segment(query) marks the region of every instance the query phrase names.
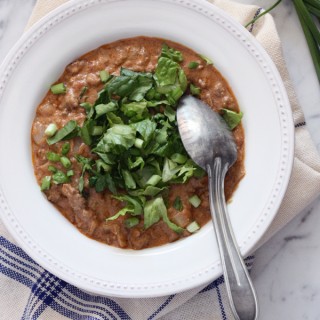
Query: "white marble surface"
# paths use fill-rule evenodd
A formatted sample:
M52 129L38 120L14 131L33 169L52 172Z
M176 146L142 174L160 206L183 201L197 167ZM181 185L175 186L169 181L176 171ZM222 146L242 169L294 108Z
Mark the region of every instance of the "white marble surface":
M320 320L320 234L318 226L320 226L320 199L312 204L309 208L305 210L256 253L256 258L252 274L258 293L261 310L260 320ZM320 151L320 96L319 83L315 75L308 50L292 4L291 0L284 0L273 13L283 45L285 58L298 98L304 111L308 127L316 146ZM36 0L0 0L0 63L23 31ZM275 0L238 0L239 2L255 4L266 7L270 6Z

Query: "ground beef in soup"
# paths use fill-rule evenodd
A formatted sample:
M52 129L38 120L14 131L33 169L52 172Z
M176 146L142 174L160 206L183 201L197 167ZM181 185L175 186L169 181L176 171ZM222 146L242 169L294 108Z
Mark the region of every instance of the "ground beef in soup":
M32 128L32 151L35 174L39 185L45 176L52 175L48 168L52 163L48 161L46 155L48 151L59 153L64 142L59 142L49 146L46 141L45 130L50 123L54 123L60 128L70 120L74 120L81 126L86 117L85 110L78 105L85 101L91 103L96 101L98 93L103 87L99 74L100 70L105 70L114 75L118 75L121 67L140 72L153 72L164 42L171 47L181 52L184 59L180 64L186 75L189 83L193 83L202 90L199 98L209 105L213 110L218 111L224 108L239 112L238 104L230 88L225 80L213 65L209 65L194 51L180 44L156 38L138 37L118 41L105 45L86 54L68 65L60 78L57 82L63 82L67 88L67 92L62 95L56 95L49 91L37 109ZM121 216L115 220L106 222L106 218L110 217L117 213L123 206L122 202L114 199L110 191L98 192L88 186L88 177L85 175L84 190L81 195L78 189L81 167L74 156L79 155L90 157L94 157L89 148L78 136L69 141L71 146L68 156L71 162L74 173L70 183L52 185L50 189L45 191L46 196L67 219L84 234L89 237L112 246L123 248L140 249L162 245L191 235L187 230L179 234L170 229L166 223L161 220L144 231L143 217L136 226L129 228L125 226L124 221L128 216ZM191 222L196 221L201 227L210 220L210 214L208 196L207 177L199 178L192 177L186 184L177 184L170 187L168 198L168 215L170 220L182 228L186 228ZM238 150L238 160L228 172L225 183L225 198L230 199L239 182L244 175L244 134L243 129L240 124L233 131ZM195 193L201 198L201 205L195 209L188 200ZM172 206L177 196L181 199L183 210L179 211ZM200 64L196 69L188 68L189 63L194 61ZM59 170L65 170L61 163L54 163ZM84 87L88 87L84 95L80 93Z

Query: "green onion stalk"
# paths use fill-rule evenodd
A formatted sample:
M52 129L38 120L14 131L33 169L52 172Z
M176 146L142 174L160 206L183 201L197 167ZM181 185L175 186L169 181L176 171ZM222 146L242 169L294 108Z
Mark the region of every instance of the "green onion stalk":
M295 8L303 31L305 36L314 65L315 69L319 81L320 83L320 32L319 28L320 18L320 0L292 0L293 4ZM245 26L246 28L251 25L264 15L272 10L279 5L282 0L277 0L271 7L264 11L246 24Z

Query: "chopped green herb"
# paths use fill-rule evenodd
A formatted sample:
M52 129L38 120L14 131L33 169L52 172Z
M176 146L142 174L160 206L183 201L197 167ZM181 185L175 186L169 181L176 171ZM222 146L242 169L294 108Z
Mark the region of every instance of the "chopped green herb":
M47 143L50 145L51 145L62 140L72 133L77 129L77 122L73 120L71 120L62 128L53 136L47 139Z
M57 95L60 94L65 94L66 92L66 87L64 83L57 83L59 84L52 85L50 89L52 93Z
M178 196L177 196L174 201L173 206L177 211L182 211L183 209L183 205L180 197Z
M189 158L185 155L177 153L175 153L171 156L171 160L174 162L179 163L177 164L182 164L186 163L186 162L188 159Z
M185 230L169 220L167 208L163 197L167 197L168 189L172 184L184 183L191 177L203 177L204 171L200 168L189 158L181 140L176 122L176 106L178 101L188 88L188 83L185 72L179 64L183 59L181 52L164 45L154 74L134 71L122 68L119 76L112 76L102 69L100 73L101 81L105 83L96 100L93 104L86 102L79 104L86 111L86 119L80 128L75 120L70 121L62 128L46 139L49 145L78 136L86 144L90 147L91 157L86 157L79 155L74 155L82 169L78 182L78 188L81 194L87 184L98 192L108 190L113 194L115 199L123 202L122 209L105 221L111 221L125 215L127 228L137 225L141 219L135 216L143 215L145 230L161 220L177 233L181 233ZM67 156L70 150L70 142L65 142L61 149L61 155L53 153L50 158L66 167L66 173L52 166L52 182L56 184L68 183L75 173L71 168L72 163ZM178 210L183 210L182 200L178 196L172 205ZM191 93L196 95L200 94L200 89L191 84L190 89ZM194 61L188 64L190 69L198 67L199 63ZM119 192L126 190L126 194L119 195ZM88 88L82 88L83 94Z
M127 219L126 219L124 223L126 224L124 225L128 228L131 228L139 224L139 219L136 217L131 217Z
M55 162L59 162L60 160L60 155L59 155L56 153L50 151L48 152L47 152L46 156L49 161Z
M136 187L136 183L131 174L128 170L122 170L122 174L125 184L125 186L129 189L135 189Z
M68 170L66 174L68 178L69 177L70 177L74 175L74 171L72 170Z
M199 230L200 228L199 224L195 221L194 221L188 225L186 229L187 229L188 232L193 233Z
M52 123L48 125L45 131L45 135L48 137L52 137L56 133L58 129L56 125L57 124Z
M146 185L152 186L156 186L161 180L161 176L157 175L153 175L147 180Z
M45 176L42 180L41 187L41 191L45 191L50 189L51 183L51 176Z
M193 61L189 63L188 66L189 69L196 69L199 65L199 63L194 61Z
M85 144L89 146L91 145L92 141L91 132L93 128L94 123L91 118L90 120L85 121L83 125L80 129L80 136Z
M96 159L96 164L97 172L101 173L103 169L104 172L110 172L112 171L112 167L108 164L106 164L103 160L99 159L97 161Z
M87 115L90 113L93 106L89 103L88 102L84 102L79 105L86 110Z
M226 122L231 131L232 130L238 126L241 121L243 114L242 112L238 113L228 109L222 109L223 113L222 116Z
M64 167L68 169L72 166L71 162L67 157L63 156L60 158L60 161Z
M181 62L183 61L183 57L181 52L176 50L172 48L170 48L165 44L163 44L161 54L162 57L165 57L170 59L176 62Z
M49 165L48 168L49 171L53 173L56 173L58 169L55 167L51 165Z
M100 78L103 83L106 83L110 77L110 75L106 70L102 70L101 72L100 70L99 76L100 74Z
M92 136L99 136L103 134L103 127L101 126L94 126L92 130Z
M57 172L53 174L52 179L55 184L63 184L69 182L69 177L63 172L59 170Z
M201 199L196 195L193 195L193 196L189 198L189 201L193 207L197 208L199 207L201 203Z
M190 92L191 94L197 96L198 94L199 96L201 92L200 88L197 87L191 83L190 86Z
M200 54L199 56L205 61L207 65L209 65L213 64L213 61L209 58L207 56L203 55Z
M62 155L67 155L69 153L70 149L70 144L71 143L67 142L63 144L61 151Z
M95 105L95 109L97 116L100 116L109 112L115 111L117 108L116 104L114 102L110 102L107 104L100 104L96 106Z

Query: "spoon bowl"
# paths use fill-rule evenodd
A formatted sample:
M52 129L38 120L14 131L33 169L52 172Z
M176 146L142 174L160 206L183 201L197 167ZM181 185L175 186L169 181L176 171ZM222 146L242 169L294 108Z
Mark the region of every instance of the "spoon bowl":
M233 165L237 158L237 147L232 134L223 118L219 114L215 112L202 101L191 96L186 96L181 99L177 112L178 127L182 141L186 150L194 162L207 171L207 165L213 163L215 158L219 157L228 163L229 167Z

